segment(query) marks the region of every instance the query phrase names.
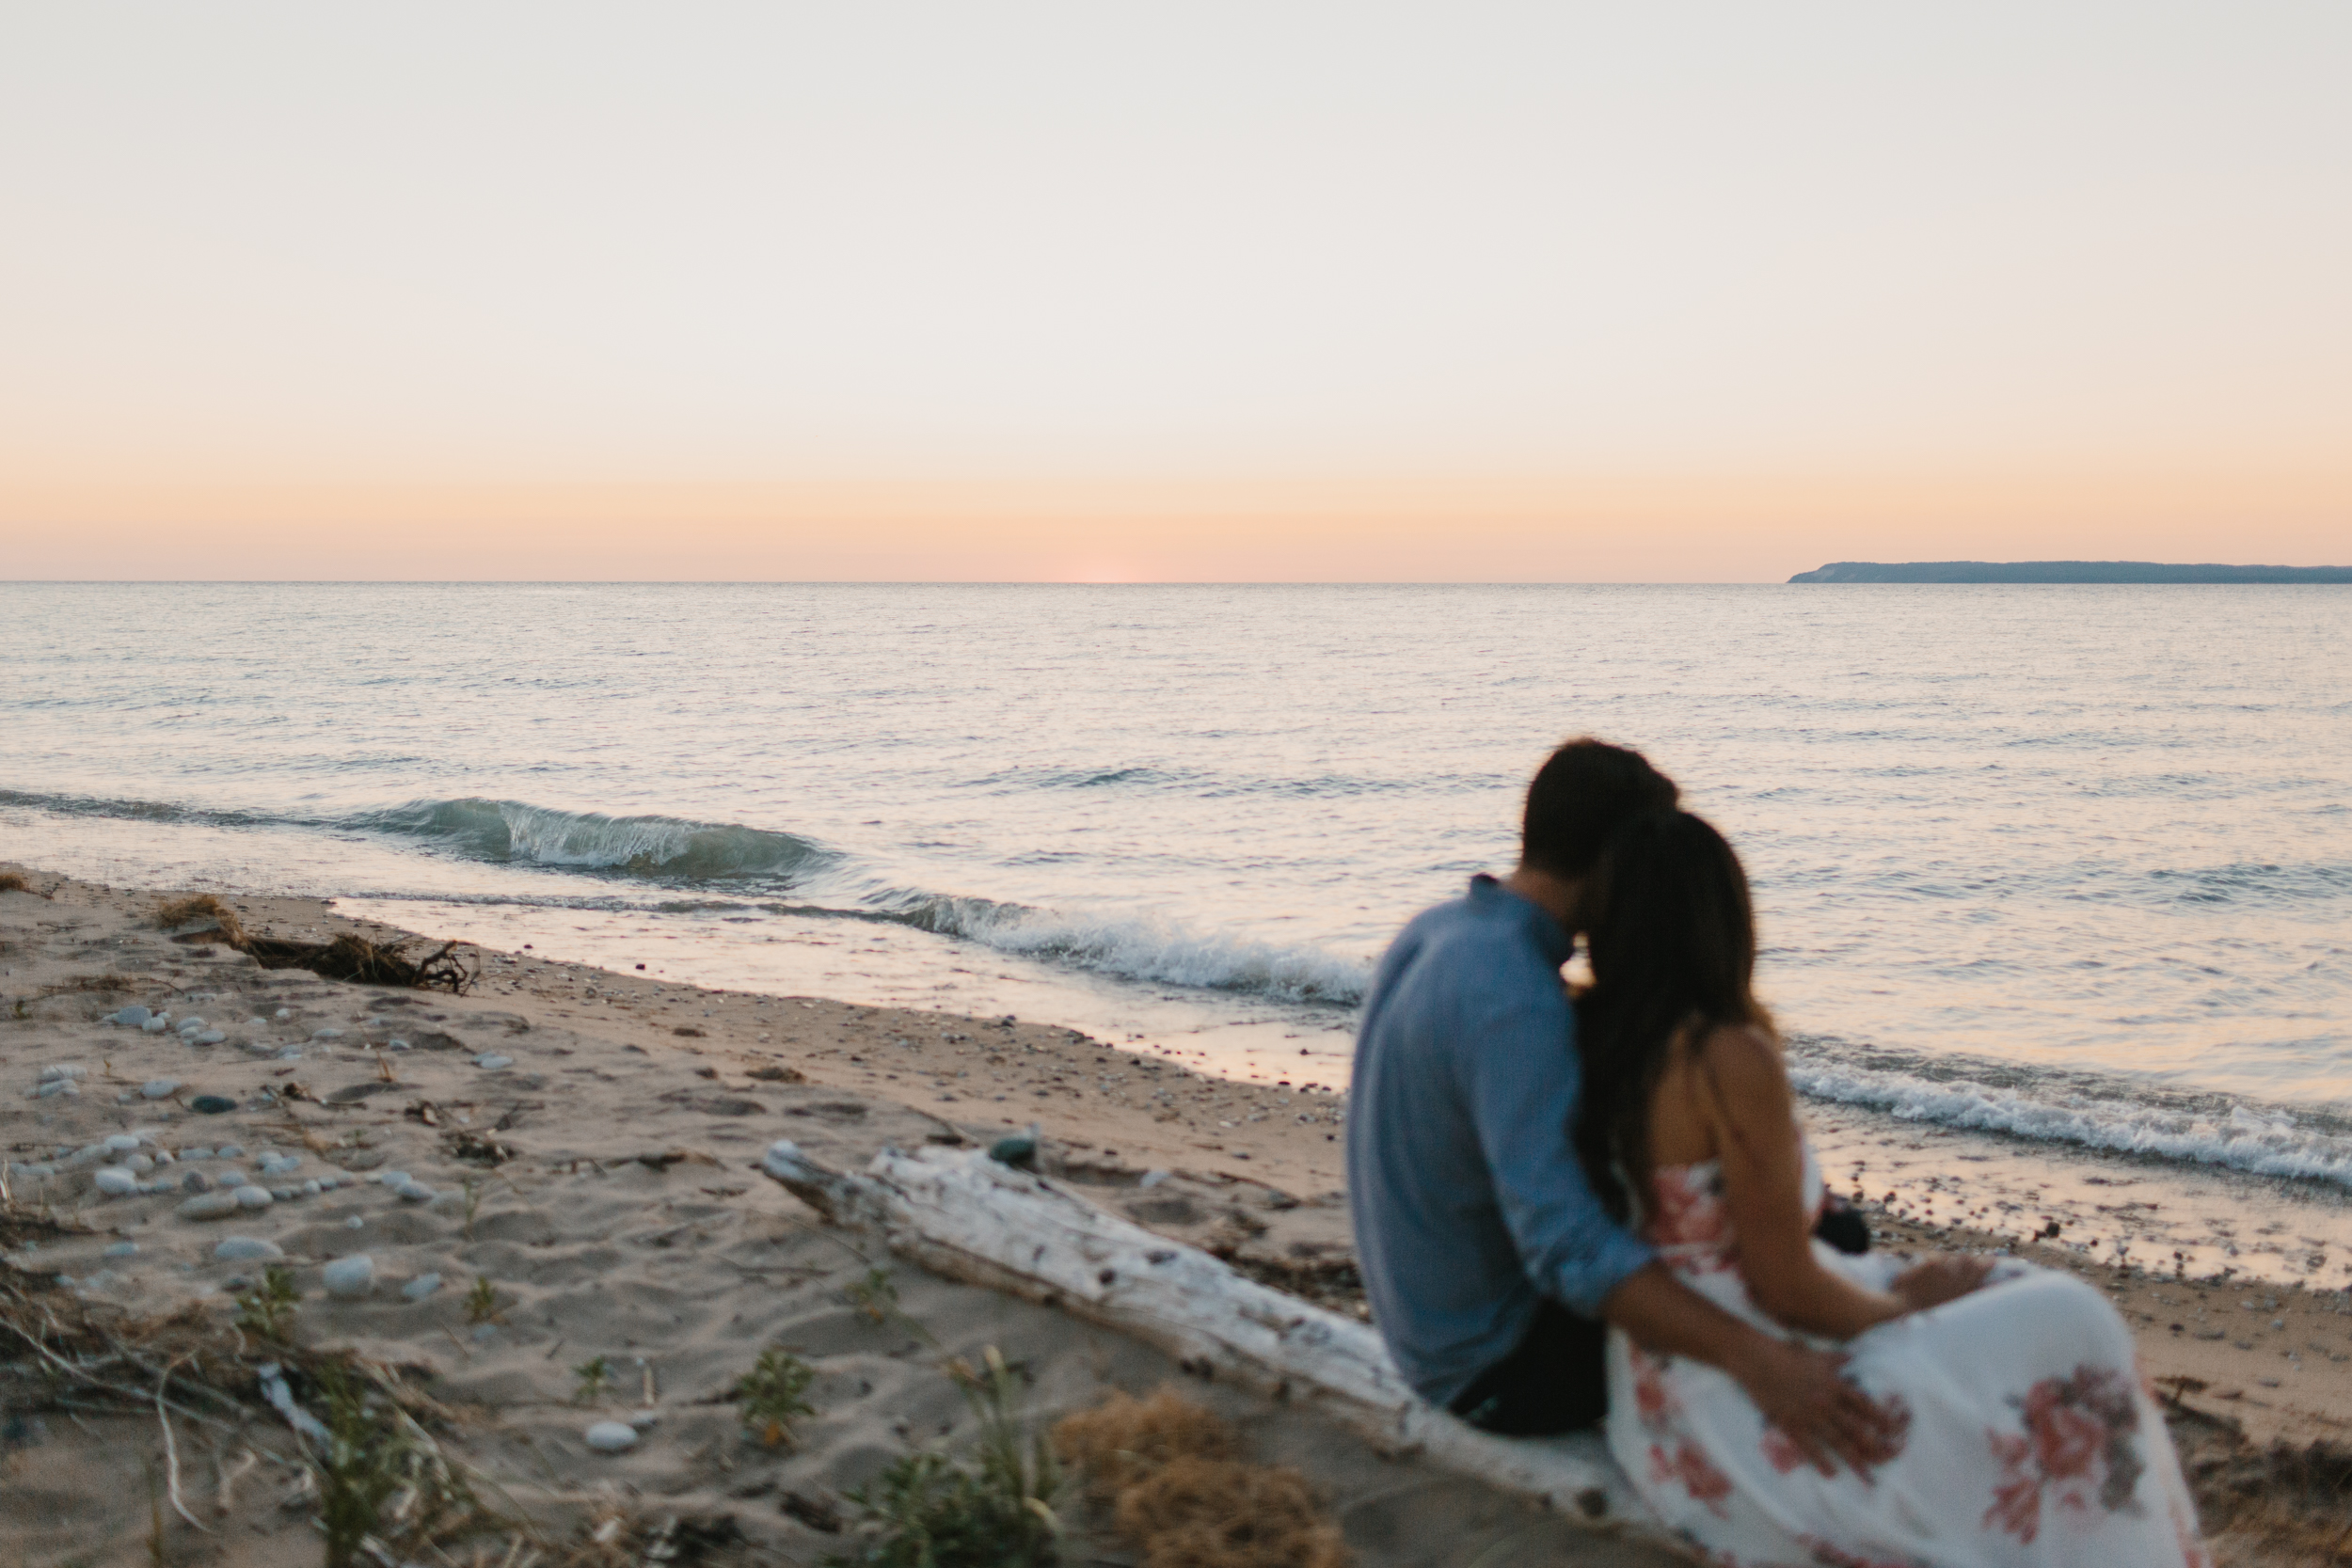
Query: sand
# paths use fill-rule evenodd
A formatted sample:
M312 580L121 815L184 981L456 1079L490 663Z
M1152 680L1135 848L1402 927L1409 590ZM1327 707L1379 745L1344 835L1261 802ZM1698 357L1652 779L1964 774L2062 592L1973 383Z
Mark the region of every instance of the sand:
M29 891L0 894L0 1128L18 1212L44 1210L87 1231L9 1247L16 1277L150 1316L193 1302L221 1312L260 1266L215 1256L230 1235L279 1247L302 1292L298 1338L394 1365L466 1418L462 1453L559 1534L614 1510L735 1523L743 1539L713 1560L812 1563L843 1540L814 1526L912 1443L952 1446L970 1425L941 1361L996 1345L1027 1374L1029 1413L1041 1420L1174 1379L1239 1423L1253 1459L1301 1466L1364 1564L1665 1563L1668 1554L1595 1534L1260 1397L1189 1382L1155 1350L1045 1309L865 1253L751 1167L770 1140L787 1135L829 1164L857 1164L884 1144L981 1142L1036 1122L1052 1169L1126 1217L1216 1251L1263 1280L1359 1311L1343 1195L1338 1095L1289 1085L1239 1084L1041 1023L712 990L515 954L485 953L482 981L464 997L339 984L156 929L157 894L111 890L26 871ZM2343 1292L2268 1282L2253 1290L2097 1263L2086 1250L1926 1225L1873 1206L1884 1246L2008 1245L2102 1283L2137 1330L2147 1372L2255 1444L2344 1437L2352 1416L2352 1321ZM148 1469L162 1450L153 1418L49 1412L8 1427L0 1560L45 1563L149 1560ZM302 1508L279 1508L291 1470L268 1461L207 1535L170 1522L168 1560L312 1563L320 1549ZM181 1218L183 1192L108 1197L61 1150L139 1130L178 1157L145 1179L219 1184L231 1167L286 1196L222 1221ZM818 1370L796 1446L774 1453L745 1437L721 1395L768 1344L791 1347ZM320 940L345 929L392 936L306 899L231 898L254 933ZM102 1022L131 1003L205 1019L227 1037L204 1046ZM183 1460L211 1487L215 1453L293 1446L260 1420L234 1436L190 1430ZM323 1265L362 1252L373 1262L373 1290L348 1301L323 1291ZM1067 1561L1136 1560L1082 1509ZM585 1426L639 1415L644 1433L625 1455L591 1451ZM878 1266L894 1281L899 1312L877 1322L850 1292ZM613 1370L601 1410L575 1403L575 1368L598 1355ZM77 1094L28 1097L50 1064L82 1066ZM476 1323L468 1295L486 1279L496 1315ZM1858 1122L1839 1132L1841 1158L1871 1141ZM391 1171L433 1191L400 1196L379 1179ZM200 1094L234 1102L216 1116L190 1108ZM264 1151L302 1163L262 1176Z

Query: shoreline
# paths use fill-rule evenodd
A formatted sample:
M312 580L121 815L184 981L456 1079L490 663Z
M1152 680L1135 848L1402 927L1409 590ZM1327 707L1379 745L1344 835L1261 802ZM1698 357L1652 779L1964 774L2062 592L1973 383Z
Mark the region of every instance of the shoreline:
M174 943L153 928L157 892L124 892L28 871L29 893L0 896L0 991L25 1000L8 1033L0 1127L12 1172L54 1167L32 1184L15 1175L19 1201L69 1192L76 1213L151 1245L173 1222L99 1199L58 1152L74 1137L167 1116L170 1140L224 1125L176 1108L202 1085L239 1094L252 1139L363 1173L396 1161L426 1180L538 1190L634 1171L719 1197L658 1200L679 1227L721 1222L689 1217L770 1198L737 1170L778 1134L852 1156L885 1140L980 1142L1039 1123L1046 1166L1115 1212L1226 1258L1247 1274L1340 1309L1359 1309L1339 1138L1343 1096L1296 1085L1253 1084L1200 1073L1168 1050L1131 1051L1058 1025L701 987L485 949L481 982L462 998L326 982L303 970L259 971L243 955ZM2132 1324L2147 1375L2255 1445L2352 1438L2352 1305L2342 1291L2200 1277L2081 1240L2035 1241L1955 1222L1992 1209L1946 1179L1978 1149L1971 1136L1818 1105L1808 1108L1833 1182L1870 1184L1865 1209L1880 1245L1899 1254L1931 1247L2002 1248L2097 1282ZM291 1013L202 1049L95 1023L112 1006L166 1001L182 1013L264 989ZM205 1297L217 1265L121 1279L92 1239L40 1259L102 1295L123 1291L157 1310ZM342 916L316 898L226 897L252 934L319 941L347 931L382 941L421 934ZM37 1061L82 1059L91 1072L72 1100L30 1099ZM441 1157L469 1138L511 1146L515 1160L474 1173ZM188 1081L151 1101L152 1054ZM320 1254L344 1243L315 1223L290 1234ZM341 1222L387 1227L423 1216L396 1206L389 1216L353 1212ZM342 1201L341 1191L294 1200L287 1221ZM2099 1195L2090 1184L2059 1196L2044 1175L2048 1209ZM563 1096L579 1097L576 1117L549 1111ZM451 1208L447 1185L426 1212ZM631 1344L660 1345L658 1326Z
M1291 1081L1250 1083L1188 1066L1174 1047L1118 1045L1055 1023L707 987L483 946L483 972L468 1001L503 1000L631 1047L705 1057L744 1072L780 1065L814 1085L887 1099L977 1141L1037 1126L1056 1165L1073 1180L1116 1190L1161 1171L1162 1197L1122 1210L1129 1217L1330 1304L1357 1302L1340 1131L1345 1095ZM1863 1208L1875 1234L1898 1249L2003 1250L2101 1281L2136 1328L2151 1376L2188 1376L2205 1383L2261 1435L2352 1436L2352 1292L2250 1272L2210 1237L2189 1240L2169 1231L2164 1203L2120 1196L2137 1181L2189 1182L2217 1211L2266 1202L2281 1182L2218 1170L2179 1171L2155 1162L1901 1120L1867 1108L1807 1101L1808 1128L1831 1181ZM255 934L325 941L341 932L437 944L447 938L342 913L317 897L247 895L225 898ZM40 884L81 897L150 903L164 896L40 875ZM2282 1258L2300 1242L2255 1241L2247 1243ZM2352 1210L2309 1195L2313 1210ZM2032 1194L2027 1205L1998 1195Z

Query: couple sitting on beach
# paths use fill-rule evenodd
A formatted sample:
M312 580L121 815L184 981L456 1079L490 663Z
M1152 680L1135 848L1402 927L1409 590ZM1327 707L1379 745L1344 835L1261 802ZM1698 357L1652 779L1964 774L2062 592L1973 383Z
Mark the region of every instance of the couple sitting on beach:
M2193 1508L2160 1414L2144 1389L2130 1333L2105 1297L2074 1277L2013 1261L1945 1256L1909 1266L1867 1252L1867 1234L1820 1241L1824 1186L1801 1131L1776 1034L1750 990L1756 942L1748 887L1737 855L1707 822L1677 808L1677 789L1636 753L1585 738L1556 751L1529 787L1519 867L1414 919L1381 961L1364 1011L1354 1070L1346 1148L1361 1269L1378 1328L1411 1385L1470 1423L1504 1436L1559 1434L1604 1420L1609 1449L1661 1520L1725 1568L1949 1568L1979 1564L2205 1565ZM1586 939L1592 983L1572 996L1560 974L1580 934Z

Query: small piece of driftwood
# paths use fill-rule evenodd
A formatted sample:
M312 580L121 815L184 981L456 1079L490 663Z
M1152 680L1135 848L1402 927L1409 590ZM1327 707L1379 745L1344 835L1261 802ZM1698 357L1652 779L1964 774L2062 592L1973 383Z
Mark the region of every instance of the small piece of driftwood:
M1009 1167L973 1150L882 1151L862 1174L829 1170L787 1139L771 1146L759 1168L836 1224L881 1231L893 1250L940 1274L1045 1302L1158 1344L1197 1375L1232 1377L1325 1413L1367 1435L1384 1453L1412 1453L1600 1527L1640 1524L1647 1515L1597 1434L1538 1440L1500 1438L1479 1431L1419 1399L1404 1383L1375 1332L1368 1325L1258 1284L1214 1258L1105 1212L1045 1178Z

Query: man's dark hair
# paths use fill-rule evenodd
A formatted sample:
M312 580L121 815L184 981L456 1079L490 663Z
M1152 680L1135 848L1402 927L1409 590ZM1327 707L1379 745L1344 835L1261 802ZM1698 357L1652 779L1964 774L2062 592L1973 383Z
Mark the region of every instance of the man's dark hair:
M1673 809L1678 801L1677 786L1635 752L1584 736L1565 743L1549 757L1529 786L1523 817L1521 861L1530 866L1563 877L1582 878L1592 873L1609 838L1622 824L1642 814Z

